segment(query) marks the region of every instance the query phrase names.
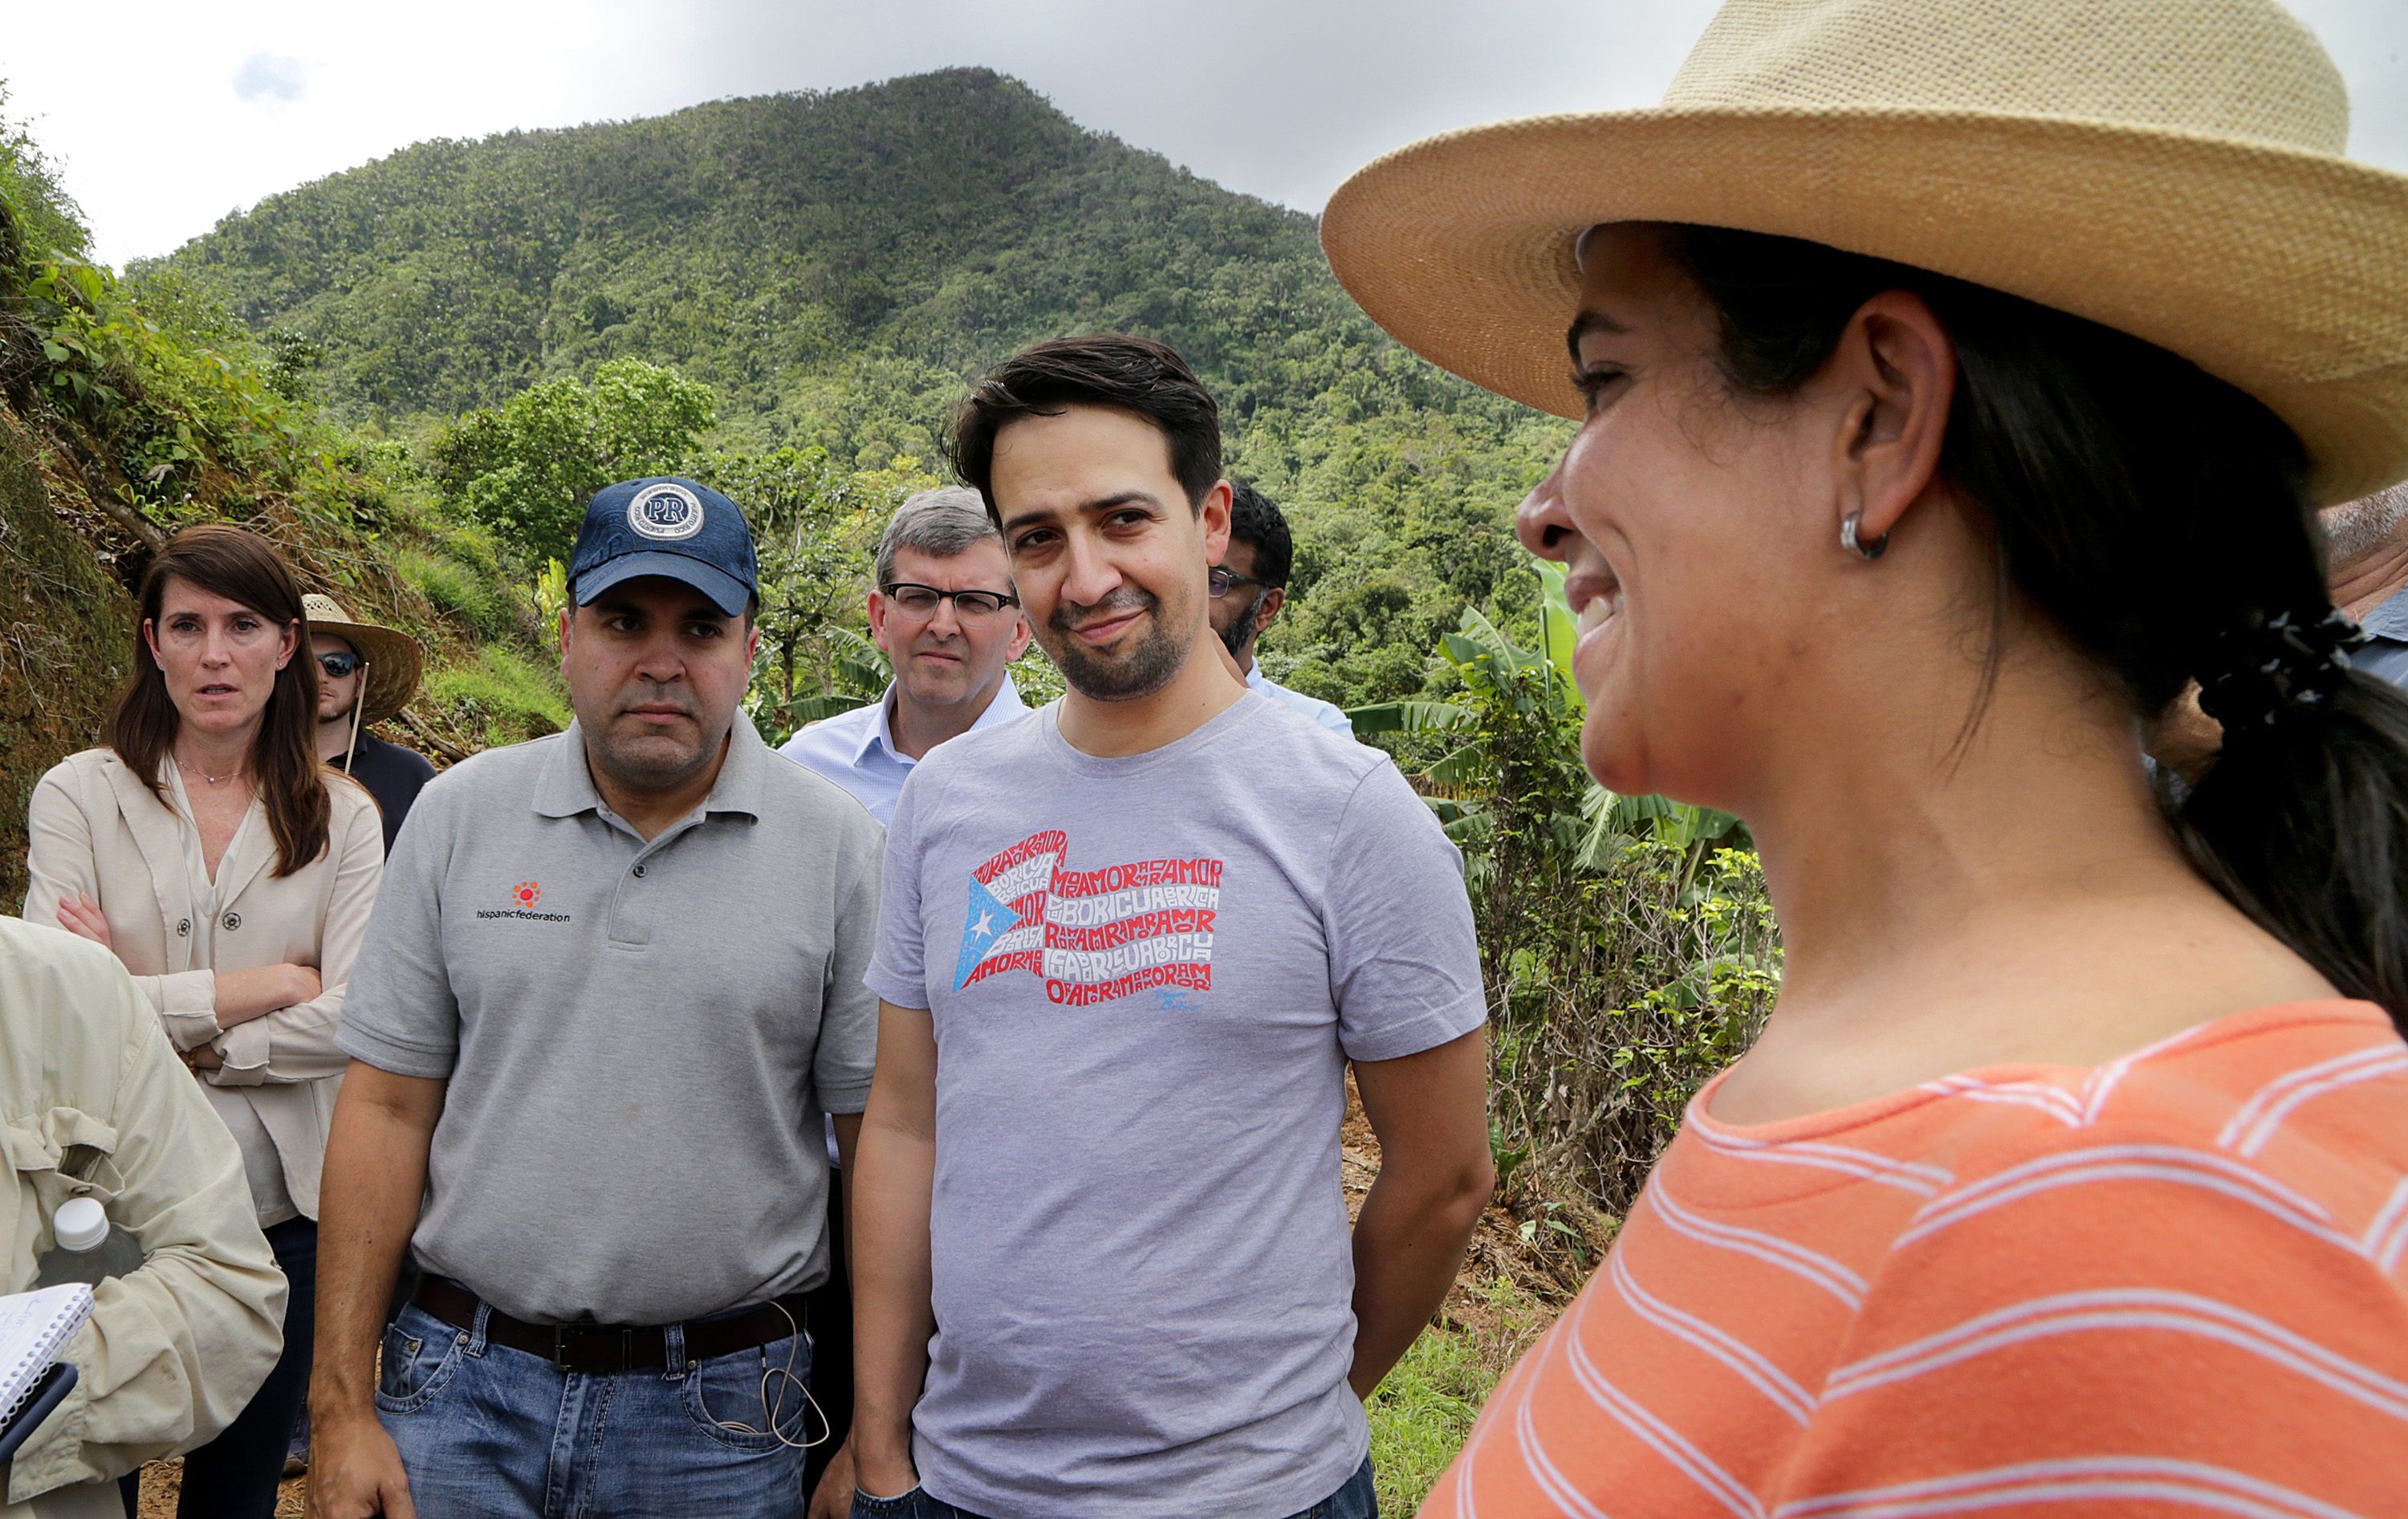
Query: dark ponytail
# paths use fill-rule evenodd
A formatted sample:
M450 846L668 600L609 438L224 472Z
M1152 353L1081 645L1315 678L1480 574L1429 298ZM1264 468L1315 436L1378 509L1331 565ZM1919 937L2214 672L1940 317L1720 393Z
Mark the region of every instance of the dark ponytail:
M2345 664L2346 623L2332 619L2304 453L2295 435L2260 403L2166 351L2111 329L1980 286L1819 245L1756 234L1685 225L1674 229L1670 250L1720 312L1722 370L1735 392L1767 396L1793 393L1818 370L1862 303L1885 290L1905 289L1928 302L1956 344L1960 374L1940 462L1942 474L1992 518L1999 580L1985 689L1997 670L2008 591L2026 596L2122 686L2137 717L2160 715L2197 680L2226 733L2222 754L2186 794L2168 771L2159 777L2160 805L2197 869L2241 910L2292 948L2345 995L2379 1003L2408 1030L2408 696Z
M2390 684L2362 672L2348 671L2319 708L2260 725L2226 724L2223 751L2172 817L2195 867L2236 905L2291 946L2345 994L2381 1003L2408 1032L2408 699Z

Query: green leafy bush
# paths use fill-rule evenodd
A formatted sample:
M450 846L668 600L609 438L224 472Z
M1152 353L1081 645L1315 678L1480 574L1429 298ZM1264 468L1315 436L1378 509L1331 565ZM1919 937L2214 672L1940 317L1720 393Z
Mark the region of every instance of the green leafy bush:
M603 486L622 480L688 472L698 439L714 423L715 398L709 386L686 379L671 369L632 358L602 363L590 383L563 378L532 386L495 408L469 412L447 427L433 449L436 478L473 518L493 527L534 564L569 553L588 499Z
M897 457L883 470L857 471L838 464L823 447L781 448L759 453L717 452L698 462L695 477L738 502L753 529L759 575L758 623L763 636L757 705L768 716L764 732L773 736L879 694L884 683L883 657L861 637L866 628L865 595L875 540L894 509L910 493L937 483L912 458ZM862 673L864 658L876 675Z
M1439 645L1459 691L1451 700L1396 702L1354 709L1358 731L1402 735L1422 756L1420 781L1449 833L1463 849L1492 1013L1492 1148L1507 1190L1541 1178L1617 1214L1626 1211L1698 1086L1747 1048L1777 992L1781 951L1759 866L1729 816L1656 797L1616 797L1588 780L1578 752L1584 706L1569 674L1572 627L1555 579L1534 622L1542 650L1518 648L1474 609ZM1534 1213L1533 1244L1549 1221Z

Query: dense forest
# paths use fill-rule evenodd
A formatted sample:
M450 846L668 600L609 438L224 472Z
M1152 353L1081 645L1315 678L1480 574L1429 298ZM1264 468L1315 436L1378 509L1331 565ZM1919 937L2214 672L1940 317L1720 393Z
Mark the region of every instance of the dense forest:
M1431 646L1468 603L1526 620L1537 591L1510 538L1510 511L1564 437L1562 424L1448 377L1392 344L1341 294L1320 254L1312 219L1223 189L1109 136L1082 130L1018 81L963 68L844 92L724 101L652 120L423 145L266 200L164 260L135 269L136 285L175 279L208 293L264 342L333 421L407 444L433 466L460 414L488 412L541 381L589 381L612 360L662 365L708 391L712 425L689 431L695 450L746 457L817 448L840 471L936 471L942 419L969 376L1029 340L1073 332L1122 329L1161 338L1193 362L1224 405L1231 467L1286 505L1299 537L1297 596L1264 648L1268 670L1346 705L1413 695L1432 672Z

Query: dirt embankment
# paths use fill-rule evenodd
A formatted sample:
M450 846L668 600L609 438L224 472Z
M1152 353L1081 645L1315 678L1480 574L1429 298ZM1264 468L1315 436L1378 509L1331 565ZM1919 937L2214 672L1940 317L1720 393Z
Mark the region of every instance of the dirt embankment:
M0 911L15 913L25 894L26 810L33 787L45 768L67 753L89 746L124 675L130 654L131 598L70 516L81 487L52 473L53 452L38 445L13 411L0 402ZM95 523L93 536L105 541L112 535Z
M1486 1336L1503 1331L1523 1341L1535 1338L1575 1296L1612 1243L1615 1221L1590 1209L1507 1192L1492 1199L1477 1225L1463 1264L1437 1319L1442 1326ZM1341 1133L1341 1164L1350 1213L1357 1212L1380 1168L1380 1147L1349 1082L1349 1111ZM1541 1310L1536 1323L1526 1314L1516 1314L1511 1327L1501 1324L1494 1289L1500 1281L1510 1284L1513 1296Z

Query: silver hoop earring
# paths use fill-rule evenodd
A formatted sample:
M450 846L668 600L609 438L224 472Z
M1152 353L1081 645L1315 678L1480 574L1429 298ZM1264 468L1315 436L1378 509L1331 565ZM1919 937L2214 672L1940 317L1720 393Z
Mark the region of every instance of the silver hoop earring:
M1843 548L1868 561L1878 560L1886 550L1889 536L1885 534L1870 540L1860 539L1857 530L1862 512L1856 511L1845 515L1840 535Z

